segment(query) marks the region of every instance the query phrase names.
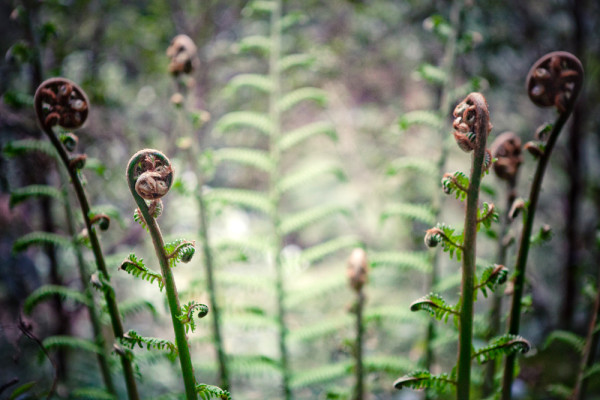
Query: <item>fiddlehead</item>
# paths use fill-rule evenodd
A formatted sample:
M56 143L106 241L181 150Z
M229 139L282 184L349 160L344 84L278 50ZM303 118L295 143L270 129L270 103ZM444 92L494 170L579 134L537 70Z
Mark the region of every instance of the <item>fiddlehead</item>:
M197 54L197 48L194 42L188 35L181 34L174 37L166 52L167 55L170 59L169 67L169 72L175 76L182 74L190 74L198 67L199 61Z
M52 78L43 82L37 90L34 99L34 105L37 117L40 124L43 128L51 128L57 125L67 129L76 129L82 126L87 119L89 107L89 101L85 93L78 85L64 78ZM75 139L70 135L69 148Z
M516 182L518 171L520 166L523 162L522 149L522 143L520 138L513 132L504 132L495 139L491 146L491 151L492 155L496 160L493 165L494 172L498 178L507 182L512 185Z

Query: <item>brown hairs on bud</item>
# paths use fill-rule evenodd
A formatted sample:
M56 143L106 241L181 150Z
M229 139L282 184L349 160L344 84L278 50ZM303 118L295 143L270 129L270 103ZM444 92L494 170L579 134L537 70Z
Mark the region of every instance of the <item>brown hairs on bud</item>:
M497 159L493 165L494 173L501 179L511 183L515 183L519 167L523 163L522 148L522 143L520 138L513 132L504 132L495 139L491 146L492 156Z
M64 78L52 78L43 82L37 89L34 99L36 113L38 121L43 128L50 128L56 125L69 129L75 129L81 127L87 118L89 107L89 102L85 93L81 88L74 83Z
M454 130L453 134L458 145L464 152L469 152L475 149L477 116L477 108L472 97L470 97L476 94L471 94L455 107L453 114L454 118L453 125ZM492 125L488 121L487 134L492 130ZM485 109L487 113L487 103ZM482 100L485 104L485 99ZM484 96L478 95L482 98Z
M368 267L367 256L365 250L361 248L355 248L352 252L348 260L347 269L347 275L349 279L350 286L357 292L360 292L363 286L366 282L368 277Z
M199 60L197 54L197 48L191 37L181 34L174 37L166 52L167 55L170 59L169 67L169 72L174 75L177 76L181 74L189 74L198 68Z

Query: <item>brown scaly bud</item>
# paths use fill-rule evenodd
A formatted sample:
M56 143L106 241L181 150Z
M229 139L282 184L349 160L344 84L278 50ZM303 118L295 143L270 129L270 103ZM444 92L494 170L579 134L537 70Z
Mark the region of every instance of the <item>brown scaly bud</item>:
M75 129L81 127L87 118L89 107L89 102L85 93L81 88L74 83L64 78L52 78L43 82L37 89L34 99L34 104L38 121L43 128L50 128L57 125L69 129Z
M458 145L464 152L469 152L475 149L477 116L477 108L470 95L464 100L456 106L453 112L454 119L453 124L454 131L453 134ZM487 134L492 130L492 125L488 121ZM486 113L487 111L487 103L486 105Z
M519 167L523 163L522 148L522 143L520 138L513 132L504 132L495 139L491 146L491 153L493 157L497 159L493 166L495 174L501 179L511 183L515 183Z
M138 152L130 159L128 170L128 180L134 183L134 188L138 195L146 200L155 200L165 196L170 189L173 179L173 169L169 160L165 155L157 150L146 149Z
M177 76L181 74L190 74L199 66L199 60L197 54L197 48L193 41L189 36L181 34L174 37L166 53L170 59L169 68L169 72L174 75Z
M529 142L528 142L524 145L524 149L528 151L536 159L543 156L544 152L535 142L531 141Z
M357 292L361 291L368 278L368 267L367 256L365 250L361 248L355 248L352 252L348 260L347 269L347 275L349 279L350 286Z
M518 215L520 212L525 210L526 208L526 204L524 200L520 198L517 198L513 203L509 211L508 216L510 220L514 220Z
M581 88L583 80L583 68L580 61L573 55L567 52L552 52L544 56L535 62L528 74L526 82L526 88L532 102L541 107L546 107L555 106L560 113L565 113L567 109L571 108Z

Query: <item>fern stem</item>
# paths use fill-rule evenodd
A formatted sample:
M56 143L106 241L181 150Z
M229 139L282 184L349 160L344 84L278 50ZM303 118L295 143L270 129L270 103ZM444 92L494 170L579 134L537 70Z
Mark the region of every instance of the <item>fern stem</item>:
M483 168L486 152L486 143L488 134L489 116L485 99L479 94L472 94L467 97L472 100L476 108L475 125L476 140L472 163L470 182L467 195L465 217L462 273L461 306L459 320L459 340L457 374L457 400L470 400L470 378L471 372L474 302L475 265L478 205L479 199L479 190L483 173Z
M155 218L150 212L145 200L138 194L135 187L136 183L132 177L135 164L132 158L127 173L129 188L140 211L141 212L151 237L160 266L165 288L175 336L175 343L177 347L185 390L186 399L191 400L197 400L196 385L190 350L184 325L177 317L182 313L175 281L169 262L168 256L165 250L165 244L158 224Z
M361 289L357 291L357 296L355 305L356 311L355 313L356 317L355 325L356 329L356 340L355 357L356 363L355 370L356 384L355 386L353 400L363 400L364 396L364 379L363 356L363 347L364 325L363 316L365 297L361 287Z
M525 272L533 225L537 204L546 167L549 161L553 148L564 125L568 119L572 110L572 106L565 112L560 114L554 124L543 153L539 159L533 180L530 191L527 209L524 215L524 219L515 268L514 277L514 288L509 318L508 329L508 333L514 335L519 335L521 310L525 279ZM516 358L516 353L506 357L504 368L502 391L502 400L510 400L512 396L511 391L512 384L514 377L514 373Z
M105 287L104 291L106 304L110 317L114 335L117 338L123 338L124 331L115 295L114 290L110 284L110 277L95 228L91 223L90 214L91 208L80 177L78 171L70 166L70 160L65 148L51 127L44 123L42 116L41 104L36 103L36 112L40 125L57 151L62 162L67 170L82 212L83 217L98 270L103 274ZM125 353L120 356L129 399L139 399L132 363Z

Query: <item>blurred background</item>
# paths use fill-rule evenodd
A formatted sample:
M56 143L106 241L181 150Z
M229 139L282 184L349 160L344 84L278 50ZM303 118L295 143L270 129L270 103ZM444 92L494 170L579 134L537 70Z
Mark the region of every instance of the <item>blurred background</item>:
M522 317L522 335L532 343L533 350L521 359L517 399L560 399L552 384L574 385L580 356L560 342L545 343L556 329L585 335L597 286L599 251L597 231L600 208L600 31L600 2L589 0L516 1L342 0L330 1L283 1L283 16L292 16L282 35L282 53L306 55L311 61L281 74L281 91L302 87L320 88L324 92L322 104L302 103L281 115L284 131L321 120L333 127L331 134L315 137L283 155L280 165L282 175L323 163L335 166L282 197L280 212L288 213L327 203L344 210L285 237L281 254L284 260L293 394L296 399L344 398L353 384L348 343L355 338L349 310L355 296L346 278L346 262L354 245L364 247L372 265L365 289L367 314L364 353L373 359L366 375L367 399L416 399L423 393L393 390L394 379L423 364L428 346L433 346L432 370L449 372L455 361L457 335L452 322L434 324L443 333L427 346L427 316L408 312L411 302L435 289L453 303L458 299L460 263L425 247L423 233L438 221L461 228L464 208L453 196L441 196L441 171L468 171L471 158L451 142L442 170L438 162L452 131L450 112L438 121L413 112L450 110L471 90L481 91L487 98L494 127L489 140L505 130L515 132L524 143L534 139L536 128L555 119L555 109L540 109L530 102L523 84L531 64L548 51L565 50L579 56L585 71L585 83L573 116L562 133L545 178L533 232L549 224L553 238L532 247L529 258L526 313ZM240 74L269 72L268 56L247 39L270 34L270 18L256 3L245 1L3 0L0 4L0 147L21 139L46 139L36 124L32 96L42 80L59 75L80 84L92 105L86 125L78 131L78 152L87 154L86 188L92 204L112 216L111 228L100 236L119 302L138 300L137 312L125 317L125 326L146 336L173 337L165 300L156 287L118 270L121 261L132 251L158 269L149 236L132 218L135 207L124 177L129 156L145 147L161 149L174 163L177 185L164 200L165 209L159 221L165 237L199 241L199 211L193 192L225 188L269 191L269 176L265 172L221 160L219 150L229 147L267 149L265 138L250 129L223 129L223 116L235 110L268 111L268 95L230 84ZM25 318L38 340L57 334L90 337L86 308L58 299L38 305L30 315L19 317L28 294L47 283L79 288L73 249L54 245L32 246L19 253L12 250L16 239L36 230L69 236L64 206L48 197L11 205L10 192L35 183L69 189L53 159L36 152L12 158L3 152L0 163L0 387L18 377L19 383L35 382L33 393L41 393L51 385L53 368L34 341L19 330L19 318ZM269 360L278 357L273 268L268 257L253 251L233 254L217 251L216 273L226 352L231 356L231 391L235 399L280 398L280 373ZM269 218L252 209L217 200L209 205L211 241L260 238L269 230ZM182 391L176 365L161 353L136 349L142 398L169 398ZM51 352L60 376L57 397L77 398L73 388L101 385L94 357L79 351ZM218 384L209 313L190 337L197 377L203 382ZM200 255L174 271L182 297L208 303L203 259ZM176 77L169 73L168 45L177 34L186 34L197 44L197 66L189 75ZM483 200L494 203L505 213L506 184L491 173L485 178ZM479 235L478 256L482 263L495 262L499 224ZM536 160L526 153L517 184L517 195L526 199ZM393 206L415 204L440 211L423 217ZM329 250L310 258L304 251L337 239ZM486 319L490 302L482 298L475 307L479 319ZM185 94L185 112L171 98L178 91ZM515 245L509 247L506 266L513 267ZM589 398L600 398L600 385L595 381ZM206 181L199 183L194 167L200 164ZM433 262L438 273L436 287L430 287ZM85 261L93 268L92 252L84 248ZM517 220L509 229L516 238L521 225ZM69 193L72 209L80 212L73 193Z

